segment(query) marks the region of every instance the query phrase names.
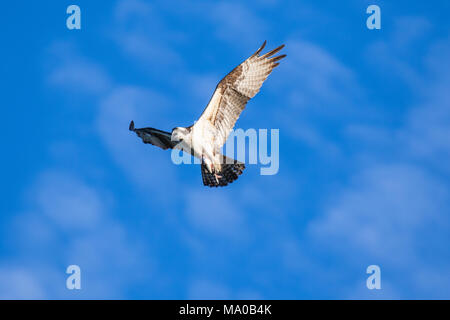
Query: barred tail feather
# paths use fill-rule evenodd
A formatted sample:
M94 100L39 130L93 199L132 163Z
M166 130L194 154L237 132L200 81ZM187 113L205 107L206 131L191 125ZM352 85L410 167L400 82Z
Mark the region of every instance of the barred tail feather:
M224 162L221 166L221 171L217 173L217 179L215 175L210 173L207 168L205 164L201 164L201 168L203 184L206 186L212 187L225 186L234 181L240 176L245 168L245 164L240 162L236 160L230 160L230 158L224 157Z

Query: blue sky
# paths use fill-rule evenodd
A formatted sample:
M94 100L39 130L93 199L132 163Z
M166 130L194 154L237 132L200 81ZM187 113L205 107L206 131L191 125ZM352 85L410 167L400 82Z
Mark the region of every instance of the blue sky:
M449 4L444 1L292 1L266 0L247 2L137 1L81 1L72 2L38 1L25 5L11 2L1 9L2 135L0 225L0 298L81 298L182 299L201 298L246 299L354 299L450 298L450 161L450 73ZM150 126L168 130L179 125L189 125L200 115L220 78L253 52L266 40L270 49L285 42L287 57L269 78L236 123L238 128L280 129L280 170L275 176L260 176L258 165L249 165L240 179L225 189L208 189L202 186L199 166L174 166L169 153L143 143L127 130L132 118L138 127ZM69 291L65 286L67 265L79 264L82 274L82 289ZM372 3L381 6L382 30L367 30L365 9ZM66 7L72 3L81 6L82 30L66 29ZM366 267L373 264L381 266L382 290L366 289Z

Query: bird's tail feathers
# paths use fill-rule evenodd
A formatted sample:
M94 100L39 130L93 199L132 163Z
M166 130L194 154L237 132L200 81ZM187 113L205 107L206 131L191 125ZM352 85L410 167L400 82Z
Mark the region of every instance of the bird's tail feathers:
M238 179L238 178L242 173L245 168L245 164L236 160L224 156L223 161L220 172L210 173L204 163L202 163L201 167L203 184L206 186L213 187L225 186L234 181Z

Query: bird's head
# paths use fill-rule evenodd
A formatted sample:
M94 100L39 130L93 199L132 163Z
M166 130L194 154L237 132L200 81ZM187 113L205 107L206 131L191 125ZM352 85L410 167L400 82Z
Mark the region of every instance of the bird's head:
M190 134L190 128L181 127L177 127L172 130L171 139L172 142L179 142L187 140Z

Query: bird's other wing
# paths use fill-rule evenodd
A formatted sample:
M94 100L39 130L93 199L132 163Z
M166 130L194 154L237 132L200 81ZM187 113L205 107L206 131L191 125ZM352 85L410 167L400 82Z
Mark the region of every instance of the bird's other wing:
M142 128L138 129L134 127L134 123L132 120L129 127L129 130L134 132L141 138L143 142L147 144L151 144L161 148L165 150L174 147L177 143L171 141L171 133L152 128L148 127L146 128Z
M258 93L263 83L275 67L279 65L279 61L287 55L273 56L284 47L284 44L271 51L263 55L259 55L267 43L265 40L261 47L251 56L233 70L219 82L211 99L198 121L208 121L216 128L217 132L216 140L215 144L220 147L225 143L238 118L245 107L247 102Z

